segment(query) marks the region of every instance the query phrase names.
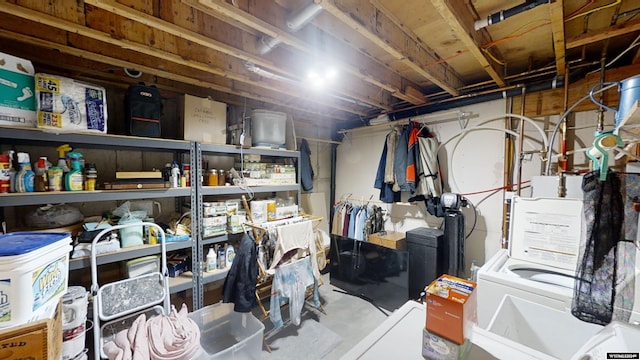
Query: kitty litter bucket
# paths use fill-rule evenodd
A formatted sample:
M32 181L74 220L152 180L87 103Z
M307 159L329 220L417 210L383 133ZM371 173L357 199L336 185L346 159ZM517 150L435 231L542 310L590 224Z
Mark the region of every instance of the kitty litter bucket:
M59 299L67 292L68 278L69 253L72 249L70 233L36 232L15 232L0 235L0 328L9 327L20 325L43 318L57 305Z

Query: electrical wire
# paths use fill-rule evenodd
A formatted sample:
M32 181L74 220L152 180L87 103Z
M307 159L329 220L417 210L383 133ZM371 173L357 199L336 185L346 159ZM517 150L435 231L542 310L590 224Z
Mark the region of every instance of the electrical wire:
M244 105L242 115L242 131L240 137L240 161L241 167L239 175L233 168L231 169L233 181L233 185L238 186L242 190L246 192L248 196L247 201L253 200L255 194L253 190L248 186L247 181L244 177L244 154L243 154L245 134L245 126L246 112L247 98L245 97L244 101ZM248 211L250 209L245 209Z
M503 186L485 190L482 190L474 192L459 194L462 196L467 196L480 194L495 191L503 190L511 188L517 185L518 184L508 184ZM532 181L528 180L520 183L520 185L524 184L528 184Z
M466 234L464 238L465 240L468 239L475 229L477 222L478 217L477 210L474 204L468 199L467 198L467 203L470 205L473 210L474 218L473 223L470 230L469 230L468 234Z
M493 46L507 41L516 39L525 35L539 28L550 24L552 22L548 21L545 21L545 23L543 23L525 31L521 33L507 36L500 39L494 40L487 43L481 45L482 48L487 49ZM533 21L528 24L524 25L526 26L534 22L535 21ZM523 28L524 26L520 27Z
M570 21L577 18L582 17L607 8L620 4L623 0L617 0L612 3L595 8L591 10L585 11L585 12L574 15L564 20L566 22Z
M566 15L564 18L565 20L573 16L583 10L588 6L593 4L595 0L589 0L579 8L574 11L570 14Z
M487 49L481 49L482 52L488 57L492 60L500 65L505 65L506 63L507 62L498 59Z
M606 64L605 63L605 67L609 67L618 60L625 54L632 49L640 44L639 39L640 41L640 35L638 35L628 47L613 59Z
M460 137L454 146L454 150L456 149L459 142L465 135L472 131L487 130L498 131L508 133L518 138L519 134L513 131L500 128L484 127L472 127L474 128L469 128L452 137L445 142L440 145L436 154L438 154L441 148L451 141ZM449 172L451 173L449 177L451 183L452 191L455 192L460 193L458 185L453 174L453 169L451 156L448 164Z

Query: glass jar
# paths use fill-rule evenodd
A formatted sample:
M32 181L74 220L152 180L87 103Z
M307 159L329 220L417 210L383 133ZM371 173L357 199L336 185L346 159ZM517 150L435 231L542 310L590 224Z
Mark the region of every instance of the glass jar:
M210 186L218 186L218 174L216 169L211 169L208 176L208 180L207 185Z
M225 184L226 179L226 175L225 170L221 169L219 169L218 172L218 186L224 186Z

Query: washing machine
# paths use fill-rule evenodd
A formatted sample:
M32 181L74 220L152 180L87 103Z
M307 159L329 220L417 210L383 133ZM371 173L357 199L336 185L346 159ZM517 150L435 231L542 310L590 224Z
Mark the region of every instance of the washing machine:
M486 328L496 311L504 296L509 295L520 298L559 310L570 311L573 294L574 276L579 254L579 244L583 230L582 221L583 204L581 200L564 198L530 198L514 197L512 201L512 208L510 220L510 249L501 249L478 270L477 305L478 327Z
M527 198L516 197L512 201L509 249L501 249L488 261L484 264L478 272L477 302L478 324L481 328L486 328L492 318L504 296L509 295L521 298L556 309L570 312L581 237L585 230L582 218L583 214L583 204L581 200L564 198ZM620 263L626 262L624 270L618 269L619 282L616 290L618 294L626 293L633 303L616 301L614 313L634 324L640 324L640 251L635 247L640 241L636 240L636 245L632 242L622 242L618 247ZM626 311L616 307L620 303L625 303Z

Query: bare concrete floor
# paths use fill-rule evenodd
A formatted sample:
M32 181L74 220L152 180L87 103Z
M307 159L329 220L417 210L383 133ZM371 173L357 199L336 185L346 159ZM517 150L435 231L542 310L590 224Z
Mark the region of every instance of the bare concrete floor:
M302 327L306 321L314 321L318 322L342 338L340 344L328 352L322 359L339 359L356 344L384 321L391 312L387 310L382 311L367 301L360 298L342 293L339 289L330 284L329 274L324 274L323 278L324 284L319 287L319 295L326 313L325 315L306 306L303 310L302 323L298 326ZM273 359L288 358L292 356L283 356L283 350L273 349L270 355L263 357ZM269 319L264 320L266 334L268 338L273 332L273 327ZM296 325L284 322L286 327L296 327ZM283 320L288 312L283 307ZM301 353L299 359L309 357ZM271 336L271 340L278 337L277 333ZM301 342L308 341L304 337L300 337ZM263 354L267 351L263 348Z

